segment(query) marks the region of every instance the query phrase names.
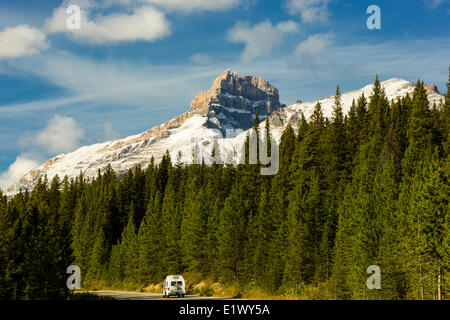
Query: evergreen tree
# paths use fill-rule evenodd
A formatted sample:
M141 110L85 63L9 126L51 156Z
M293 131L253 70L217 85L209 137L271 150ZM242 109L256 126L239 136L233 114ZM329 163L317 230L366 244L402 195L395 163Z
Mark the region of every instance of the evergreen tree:
M318 260L318 248L320 236L320 206L316 207L318 200L320 203L320 191L318 185L318 177L314 172L311 177L310 185L304 183L306 181L299 180L291 194L291 199L288 211L287 223L287 232L288 242L286 262L284 274L284 281L286 285L291 284L299 285L313 283Z
M137 275L139 268L138 259L139 251L136 231L135 224L135 219L134 202L132 202L130 206L129 219L127 225L124 230L122 234L121 241L119 246L119 250L121 257L124 261L124 268L123 273L126 283L137 283Z
M441 298L442 292L443 266L446 254L444 236L448 202L448 181L438 158L437 148L434 155L424 162L418 167L409 187L404 189L401 195L402 215L405 219L404 233L406 237L402 250L404 263L408 268L408 277L410 289L410 298L421 299L432 299ZM437 296L439 291L441 295Z
M426 155L432 154L432 120L426 91L423 82L418 81L416 85L412 102L412 109L407 134L408 142L408 146L405 153L402 165L403 174L408 181L413 175L418 165L424 160Z
M198 181L194 176L187 187L186 197L184 209L184 217L181 226L182 233L181 236L181 247L183 255L183 262L189 271L195 271L205 275L208 270L207 252L205 252L206 244L207 211L204 206L206 201L205 196L205 191L202 189L198 190Z
M251 240L254 244L254 252L252 264L253 268L253 280L256 285L268 288L270 289L270 281L267 277L267 273L270 269L267 263L270 250L270 243L274 234L274 224L272 220L272 214L270 204L270 200L268 191L264 189L262 192L261 199L258 211L254 221L255 229L255 233Z
M378 74L373 86L373 90L368 107L368 132L369 137L377 136L377 139L382 140L386 132L388 126L389 106L389 102L386 97L380 81L379 81ZM381 149L380 147L378 153Z
M249 210L248 202L245 199L247 193L243 184L235 184L232 189L230 195L225 201L224 206L221 212L221 217L218 232L218 243L219 245L217 266L219 276L225 281L233 281L238 282L244 272L243 266L244 250L247 240L245 236Z
M164 229L163 228L161 208L161 197L159 191L155 195L154 201L149 203L146 213L138 233L139 255L138 259L140 268L139 273L139 278L141 283L158 283L163 280L166 271L163 264L160 262L164 259L165 239L163 236Z
M180 213L179 209L180 207L177 198L176 191L173 185L173 180L169 179L166 188L162 205L162 235L165 245L165 254L161 262L169 274L177 274L181 273L182 263L182 258L180 244L180 239L181 235L180 228L183 216Z

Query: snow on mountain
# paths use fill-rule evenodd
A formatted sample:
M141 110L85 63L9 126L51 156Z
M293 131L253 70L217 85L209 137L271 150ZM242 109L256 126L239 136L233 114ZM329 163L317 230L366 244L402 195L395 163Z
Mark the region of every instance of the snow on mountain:
M138 135L83 147L71 153L58 155L28 173L16 184L6 190L6 195L11 196L23 190L31 190L41 176L47 175L49 180L56 176L74 178L82 172L86 177L95 177L99 171L103 172L110 165L119 175L136 166L146 167L153 156L157 163L168 149L173 162L192 163L194 157L204 160L206 164L211 163L211 152L214 144L219 147L221 158L227 163L237 163L242 156L247 130L252 127L256 112L262 120L269 116L273 135L278 141L284 128L290 123L295 127L302 112L308 120L318 101L321 103L324 115L330 117L333 109L334 95L313 102L297 103L287 106L280 106L278 90L261 78L249 76L240 77L237 73L228 70L218 77L209 91L200 93L192 102L190 111ZM381 83L389 99L396 99L414 91L415 85L407 81L395 78ZM369 99L374 85L368 85L362 89L342 94L342 102L344 114L348 112L353 100L357 100L363 94ZM430 103L438 103L445 98L438 93L436 88L431 85L427 87Z
M280 122L284 124L284 126L291 122L294 127L297 124L302 112L308 120L314 110L315 105L320 102L324 116L327 117L331 117L332 115L335 96L334 95L316 101L301 103L295 103L284 108L278 115ZM381 83L386 95L389 100L396 100L403 97L407 94L412 96L415 88L415 84L405 80L397 78L393 78ZM341 98L342 102L343 112L346 115L349 111L353 100L357 101L362 94L369 100L373 90L373 84L370 84L361 89L345 93L343 93ZM426 86L428 97L431 106L434 103L438 104L444 100L444 96L439 93L434 85Z

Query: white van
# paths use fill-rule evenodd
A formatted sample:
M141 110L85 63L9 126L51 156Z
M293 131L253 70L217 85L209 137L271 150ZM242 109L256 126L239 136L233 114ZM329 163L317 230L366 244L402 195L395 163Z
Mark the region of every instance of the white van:
M180 275L171 275L167 276L164 282L163 289L163 296L164 298L172 296L183 297L186 293L186 287L184 278Z

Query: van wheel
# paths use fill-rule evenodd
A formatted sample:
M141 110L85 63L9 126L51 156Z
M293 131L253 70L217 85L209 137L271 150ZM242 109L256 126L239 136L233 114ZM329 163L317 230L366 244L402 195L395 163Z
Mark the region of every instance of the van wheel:
M184 294L180 296L182 297L183 298L184 298Z

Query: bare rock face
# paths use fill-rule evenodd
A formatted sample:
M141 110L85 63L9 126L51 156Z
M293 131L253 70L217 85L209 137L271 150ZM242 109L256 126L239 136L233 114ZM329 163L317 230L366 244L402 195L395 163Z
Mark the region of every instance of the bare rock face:
M201 92L197 96L191 103L191 109L185 113L161 125L155 127L149 130L130 141L119 141L115 144L102 149L102 152L111 151L124 146L126 144L144 141L146 145L150 145L159 141L164 138L169 136L169 131L178 127L183 124L186 120L196 114L208 117L208 121L204 124L208 127L221 130L224 135L226 134L226 129L241 129L246 130L252 127L256 112L262 120L273 113L281 109L278 89L272 86L269 82L258 77L250 76L245 76L241 77L235 72L228 70L213 82L212 88L207 92Z
M228 70L216 79L208 92L202 92L192 101L190 112L203 115L207 115L209 118L208 126L217 128L223 130L231 127L236 128L247 129L251 127L256 113L263 119L268 116L273 112L281 108L278 89L272 86L269 82L258 77L250 76L245 76L241 77L235 72Z
M432 84L427 84L429 85L425 85L425 89L426 89L428 93L433 93L440 94L440 93L436 85Z

